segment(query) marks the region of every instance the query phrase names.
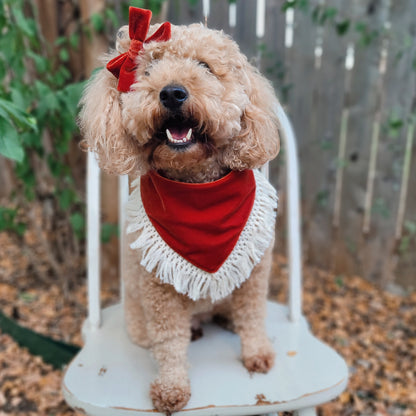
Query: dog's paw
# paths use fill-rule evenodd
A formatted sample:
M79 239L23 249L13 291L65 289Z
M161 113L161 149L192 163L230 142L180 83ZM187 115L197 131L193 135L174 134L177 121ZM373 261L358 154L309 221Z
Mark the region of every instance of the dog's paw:
M154 406L158 411L169 415L174 412L181 410L186 405L189 400L191 395L191 391L189 383L177 384L157 380L151 384L150 395Z
M246 367L249 372L266 373L273 367L275 359L275 354L273 350L267 351L262 351L255 354L247 357L243 357L244 366Z

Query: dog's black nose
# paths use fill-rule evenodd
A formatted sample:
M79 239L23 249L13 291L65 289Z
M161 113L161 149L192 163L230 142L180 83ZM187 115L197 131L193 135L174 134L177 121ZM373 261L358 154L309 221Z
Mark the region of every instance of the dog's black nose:
M183 103L187 100L188 96L188 92L183 86L179 85L167 85L161 90L160 95L160 100L164 107L170 110L176 110L180 108Z

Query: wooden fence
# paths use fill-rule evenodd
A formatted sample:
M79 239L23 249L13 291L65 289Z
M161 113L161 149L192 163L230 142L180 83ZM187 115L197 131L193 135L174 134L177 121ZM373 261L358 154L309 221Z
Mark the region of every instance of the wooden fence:
M298 138L301 169L304 250L305 260L329 268L340 274L359 274L384 285L394 282L415 288L416 283L416 147L414 143L415 123L416 51L416 3L412 0L310 0L294 1L272 0L238 0L231 4L226 0L197 1L192 4L187 0L170 0L168 8L168 19L177 25L207 20L208 27L222 29L237 41L241 48L273 83L293 122ZM283 177L284 151L272 165L272 180L280 191L281 201L284 201ZM284 203L280 203L282 210L278 228L279 241L284 241Z

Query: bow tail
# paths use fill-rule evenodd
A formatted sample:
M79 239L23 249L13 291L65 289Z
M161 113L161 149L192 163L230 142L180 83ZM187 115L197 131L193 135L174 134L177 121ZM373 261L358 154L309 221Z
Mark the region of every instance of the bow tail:
M129 57L128 53L124 53L108 62L107 69L119 80L117 88L119 92L128 92L130 87L135 81L135 69L138 67L135 61Z
M127 53L124 53L114 58L107 63L106 67L116 78L120 78L120 73L122 66L127 58Z

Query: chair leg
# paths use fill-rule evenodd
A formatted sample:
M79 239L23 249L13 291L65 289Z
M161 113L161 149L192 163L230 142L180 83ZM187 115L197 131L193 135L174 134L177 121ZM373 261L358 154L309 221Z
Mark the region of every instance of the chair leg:
M311 407L307 408L301 409L294 411L294 416L315 416L317 415L315 407Z

